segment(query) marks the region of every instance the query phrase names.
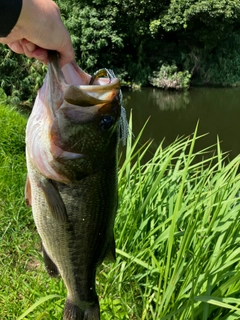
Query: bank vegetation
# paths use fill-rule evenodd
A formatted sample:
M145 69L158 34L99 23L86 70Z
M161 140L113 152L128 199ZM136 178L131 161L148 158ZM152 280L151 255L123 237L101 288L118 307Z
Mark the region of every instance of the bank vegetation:
M125 86L140 86L153 85L164 89L171 88L183 90L195 85L214 86L238 86L240 82L240 2L236 0L164 0L160 1L138 0L90 0L86 1L70 0L63 1L57 0L61 10L63 19L71 35L76 54L76 60L83 69L91 73L102 67L112 68ZM32 100L42 82L46 69L39 63L13 53L4 46L0 46L0 83L6 94L16 103L23 102L31 105ZM162 72L165 67L170 73L170 78L164 77Z
M122 164L119 170L119 208L115 226L115 234L117 249L117 259L115 263L104 263L97 271L97 287L101 308L101 319L106 320L175 320L240 319L240 253L239 242L240 194L239 156L228 163L217 140L216 145L196 152L195 146L201 138L196 132L192 136L177 140L165 149L161 144L147 163L143 163L144 154L148 152L149 144L143 145L139 153L139 137L129 138L125 156L120 157ZM0 242L0 281L1 285L0 300L0 319L35 320L59 320L62 316L66 290L61 279L51 279L44 269L40 239L36 230L31 211L26 205L24 199L24 186L26 178L25 151L25 127L27 119L18 113L11 107L0 104Z

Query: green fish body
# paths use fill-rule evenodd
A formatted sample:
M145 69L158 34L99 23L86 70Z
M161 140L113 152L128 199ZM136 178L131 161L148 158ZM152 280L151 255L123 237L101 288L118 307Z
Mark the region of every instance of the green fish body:
M115 259L115 244L113 230L117 207L117 152L119 136L119 122L121 114L120 85L118 79L112 77L104 78L99 78L97 74L92 78L73 63L65 66L61 72L58 62L57 54L53 52L50 56L50 61L46 78L43 86L40 90L27 126L26 135L26 153L28 173L25 192L27 203L32 206L32 210L37 229L42 241L44 260L48 273L53 276L60 274L65 284L68 294L64 310L63 320L100 320L100 313L98 299L95 288L95 281L96 269L106 257L111 259Z

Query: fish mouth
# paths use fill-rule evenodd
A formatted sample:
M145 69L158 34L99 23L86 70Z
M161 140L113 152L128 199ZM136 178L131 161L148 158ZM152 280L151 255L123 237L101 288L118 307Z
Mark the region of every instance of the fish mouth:
M91 76L80 68L74 60L60 69L58 53L49 51L49 62L48 66L49 70L49 79L50 77L49 85L58 84L57 90L52 87L51 91L54 95L54 101L59 101L51 106L51 114L54 115L56 110L59 109L62 104L61 102L65 101L70 104L84 107L95 106L99 109L104 105L111 102L119 93L120 89L120 82L111 70L101 69L96 72Z
M104 87L109 88L116 85L119 81L115 76L112 70L109 70L105 68L97 71L92 76L85 72L77 65L76 61L72 61L72 62L66 65L61 68L61 74L62 73L61 77L63 76L67 84L71 84L71 85L84 87L87 86L88 88L94 86L93 90L99 89L101 90L104 89L99 87ZM52 64L56 71L59 72L59 70L57 71L56 68L60 70L60 66L53 55L50 59L51 64ZM69 65L71 65L71 68L69 68Z

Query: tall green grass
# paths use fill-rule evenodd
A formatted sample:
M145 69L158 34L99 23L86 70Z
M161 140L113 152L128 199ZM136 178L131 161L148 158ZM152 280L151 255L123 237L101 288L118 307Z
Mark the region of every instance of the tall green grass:
M200 138L196 131L192 136L176 140L172 145L163 149L161 144L148 163L142 164L142 160L148 149L149 144L144 145L138 153L139 137L134 140L129 138L124 161L119 170L119 210L115 226L117 249L117 261L113 264L104 263L97 274L97 285L103 320L120 319L162 320L166 319L179 320L240 319L240 230L239 226L240 210L239 191L240 187L239 164L240 156L229 162L225 160L217 140L215 156L211 154L212 147L199 151L195 151L195 146ZM49 319L57 320L61 319L66 291L61 280L50 279L44 270L40 250L40 241L35 228L30 210L24 205L24 183L26 173L24 155L24 128L27 120L14 111L0 106L0 173L0 187L1 195L0 204L0 284L0 319Z

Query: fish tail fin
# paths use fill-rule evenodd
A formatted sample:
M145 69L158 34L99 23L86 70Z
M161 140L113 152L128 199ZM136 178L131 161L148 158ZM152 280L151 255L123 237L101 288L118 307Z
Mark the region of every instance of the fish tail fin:
M63 320L84 320L84 310L83 312L80 308L73 304L68 300L66 300L64 311Z
M96 303L92 305L87 307L84 311L82 310L77 306L73 304L68 300L67 300L65 304L63 320L100 320L100 309L99 304L97 301Z
M51 259L47 253L43 245L42 244L42 249L44 261L45 267L46 270L51 277L58 277L59 275L59 271L57 267L53 261Z

